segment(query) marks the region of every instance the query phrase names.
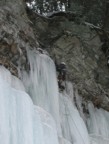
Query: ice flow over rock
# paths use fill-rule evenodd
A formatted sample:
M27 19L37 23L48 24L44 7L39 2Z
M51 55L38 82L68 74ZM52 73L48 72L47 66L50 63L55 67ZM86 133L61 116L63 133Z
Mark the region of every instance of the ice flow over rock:
M67 90L59 94L56 75L55 66L52 60L48 56L41 54L39 54L34 51L28 51L28 57L30 65L30 72L23 71L21 74L22 76L21 80L11 75L9 71L2 66L0 66L0 143L3 144L108 144L109 142L109 121L108 123L109 117L109 113L101 109L95 109L92 104L89 104L89 115L85 124L77 109L73 101L73 89L71 84L67 83L66 82Z

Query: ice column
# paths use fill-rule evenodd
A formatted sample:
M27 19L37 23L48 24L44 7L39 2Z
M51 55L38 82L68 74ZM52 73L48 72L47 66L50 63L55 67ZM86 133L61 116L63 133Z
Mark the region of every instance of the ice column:
M55 120L57 127L58 131L58 135L61 135L60 121L59 116L59 110L58 93L58 86L56 76L56 72L54 63L47 55L36 53L36 51L33 51L27 50L29 62L30 64L30 72L28 75L25 71L23 74L22 78L25 86L28 92L32 99L34 104L39 106L46 110L47 111L52 115Z
M62 133L64 137L72 143L75 144L90 144L89 139L88 132L85 124L82 118L81 118L79 113L73 101L74 96L73 93L73 88L70 83L66 83L67 89L68 92L66 94L66 91L62 93L60 93L60 101L59 99L60 105L60 111L61 121Z
M105 111L106 110L94 108L93 104L91 103L89 103L88 108L89 112L89 116L88 121L87 119L89 133L92 144L109 144L109 112Z
M22 85L21 81L11 75L10 72L3 67L0 67L0 143L3 144L59 144L56 130L55 123L51 115L46 112L46 111L39 107L35 107L30 97L24 90L23 83Z

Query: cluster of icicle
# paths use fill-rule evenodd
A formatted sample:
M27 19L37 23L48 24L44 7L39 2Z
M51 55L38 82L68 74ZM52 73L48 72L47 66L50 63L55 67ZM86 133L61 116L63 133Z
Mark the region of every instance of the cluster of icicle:
M46 55L37 53L34 51L28 51L28 57L30 64L30 72L21 72L21 80L11 75L9 71L2 66L0 66L0 143L3 144L109 144L109 113L101 109L95 109L91 103L89 105L89 115L84 122L83 117L81 117L73 101L73 88L70 82L66 82L67 89L63 92L59 94L55 68L53 61Z

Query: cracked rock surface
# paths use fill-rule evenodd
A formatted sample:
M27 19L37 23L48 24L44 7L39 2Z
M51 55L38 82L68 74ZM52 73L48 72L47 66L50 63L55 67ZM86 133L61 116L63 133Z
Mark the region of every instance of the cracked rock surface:
M86 102L91 100L94 104L96 106L98 106L104 108L104 109L109 110L109 69L107 66L107 60L102 50L101 49L102 43L98 34L96 30L92 29L88 26L78 23L76 20L74 21L69 20L69 18L62 16L56 16L51 18L46 18L30 12L28 12L29 17L34 24L34 28L35 34L38 33L38 39L41 45L50 53L51 57L59 63L63 60L67 65L67 71L68 69L67 75L67 79L73 82L75 87L78 89L78 92Z

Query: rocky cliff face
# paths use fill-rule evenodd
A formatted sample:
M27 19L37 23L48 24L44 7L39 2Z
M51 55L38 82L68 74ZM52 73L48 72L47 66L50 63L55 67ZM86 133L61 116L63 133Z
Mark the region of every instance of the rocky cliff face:
M72 15L72 19L63 15L64 16L57 15L47 19L36 14L31 14L33 13L29 12L29 16L31 20L35 24L34 27L34 32L38 34L38 38L41 46L45 48L50 53L51 57L59 63L59 62L64 61L67 65L67 69L68 71L67 76L69 80L73 82L79 93L85 101L89 100L93 101L94 105L109 110L108 101L109 103L109 91L108 87L109 83L109 69L107 66L107 60L102 50L102 43L99 36L97 31L93 29L86 25L82 24Z
M46 18L37 14L27 11L28 18L24 10L18 11L18 13L13 13L9 6L7 7L0 8L0 28L1 26L0 33L0 64L8 68L14 75L18 76L18 65L22 69L28 69L28 62L26 52L26 47L31 49L39 47L39 46L45 49L49 52L51 57L59 63L62 61L66 62L68 71L67 75L67 79L73 82L76 89L78 89L79 94L81 95L84 103L91 100L96 106L101 107L109 111L109 91L108 87L109 83L109 70L107 66L107 61L105 56L101 49L102 44L99 36L97 32L93 29L88 26L81 24L78 20L74 15L69 15L64 16L64 15L59 16L57 15L50 18ZM23 11L23 13L20 12Z
M30 26L30 22L26 15L21 15L21 13L14 13L14 11L11 7L6 5L7 6L1 7L0 8L0 64L3 65L11 71L11 73L17 76L18 76L18 66L22 68L22 69L26 69L27 65L26 48L31 48L31 49L38 46L38 42L36 41L31 27Z

